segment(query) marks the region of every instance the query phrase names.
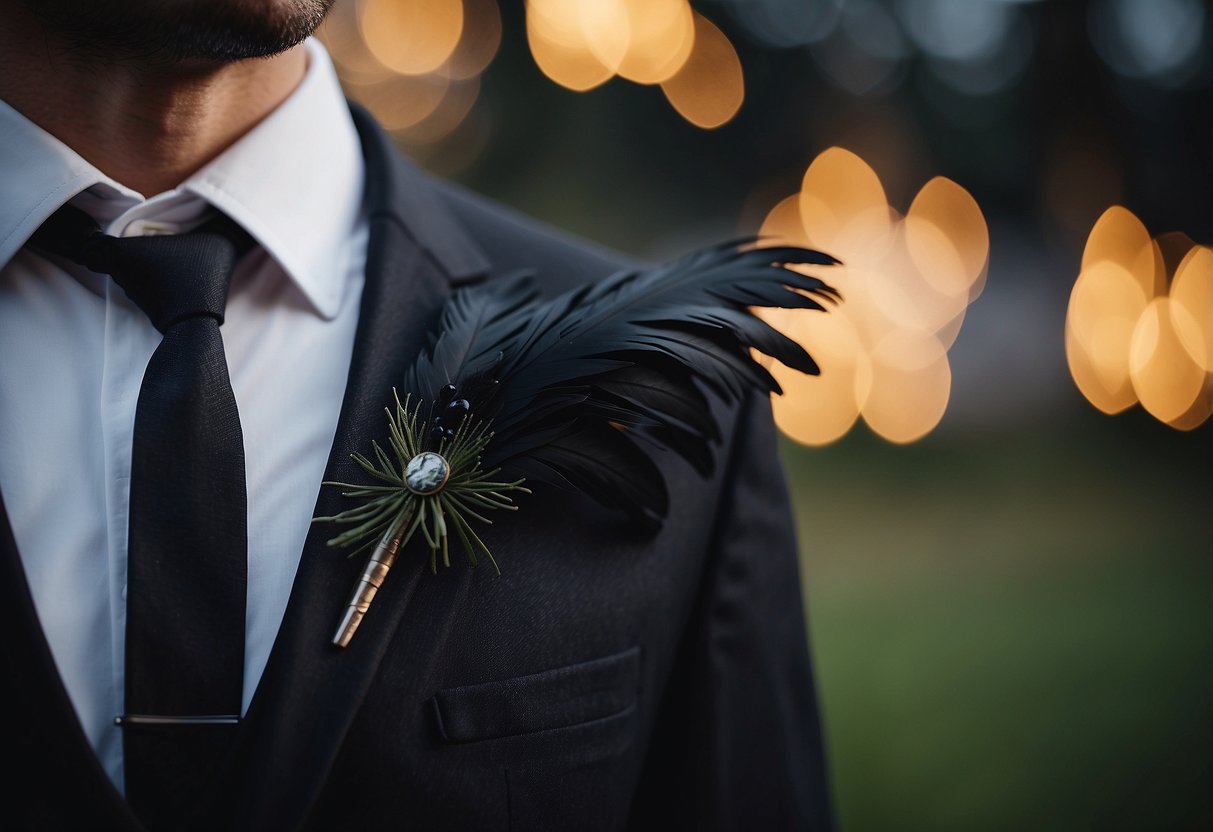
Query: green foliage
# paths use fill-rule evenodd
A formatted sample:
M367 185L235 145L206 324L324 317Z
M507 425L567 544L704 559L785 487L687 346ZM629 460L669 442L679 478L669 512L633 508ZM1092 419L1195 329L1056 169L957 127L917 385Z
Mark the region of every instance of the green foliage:
M891 446L861 431L822 448L783 447L800 526L809 625L839 832L979 832L1001 830L1130 832L1208 828L1213 809L1213 565L1208 514L1213 488L1198 438L1140 421L1141 433L1093 411L1074 427L1043 426L1031 433L937 434L911 446Z
M390 456L376 441L372 443L374 460L356 452L351 457L376 484L355 484L326 481L323 485L344 488L343 496L363 501L359 505L334 515L313 518L313 522L330 522L352 526L326 542L332 547L351 548L350 557L371 548L389 532L400 535L402 550L418 532L429 548L430 571L436 572L440 554L443 566L450 566L449 539L452 529L472 566L477 565L477 548L489 559L498 575L500 570L488 547L470 523L492 524L486 514L498 509L517 510L509 492L530 493L521 480L510 482L493 481L498 470L482 471L479 458L493 436L488 424L465 416L451 436L443 436L434 451L444 458L451 469L447 482L434 494L417 494L409 488L404 476L410 460L429 449L426 444L430 421L419 417L424 403L412 405L408 396L403 403L393 388L395 409L385 408L389 427Z

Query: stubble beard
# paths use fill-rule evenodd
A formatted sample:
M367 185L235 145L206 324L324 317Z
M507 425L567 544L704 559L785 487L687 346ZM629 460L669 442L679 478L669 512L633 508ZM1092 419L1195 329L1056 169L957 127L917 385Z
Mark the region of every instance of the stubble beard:
M315 32L336 0L110 0L24 0L23 5L51 32L63 39L74 54L110 61L168 67L219 65L238 61L268 57L293 48Z

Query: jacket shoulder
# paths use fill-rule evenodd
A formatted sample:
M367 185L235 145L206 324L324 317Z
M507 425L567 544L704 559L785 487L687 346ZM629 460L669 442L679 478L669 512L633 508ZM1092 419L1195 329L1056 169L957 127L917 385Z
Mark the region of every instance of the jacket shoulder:
M549 295L557 294L585 282L600 279L620 271L641 268L644 264L639 259L541 221L499 201L475 192L459 183L431 178L434 193L483 250L492 266L493 275L522 270L533 272L542 292Z

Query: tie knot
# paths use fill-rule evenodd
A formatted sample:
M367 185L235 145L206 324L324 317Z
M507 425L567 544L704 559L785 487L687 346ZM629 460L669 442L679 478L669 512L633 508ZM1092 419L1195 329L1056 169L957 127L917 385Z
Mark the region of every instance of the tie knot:
M251 242L246 233L223 214L195 230L183 234L122 238L104 234L90 215L66 204L42 225L31 239L30 246L66 258L96 272L110 275L162 333L175 324L187 319L204 316L223 322L232 269Z

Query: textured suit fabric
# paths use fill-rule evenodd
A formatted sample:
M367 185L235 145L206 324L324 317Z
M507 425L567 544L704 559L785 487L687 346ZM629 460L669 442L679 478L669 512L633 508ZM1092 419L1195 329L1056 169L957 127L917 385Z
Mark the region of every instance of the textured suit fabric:
M361 563L324 546L329 528L312 528L279 636L220 783L182 823L181 829L269 830L406 829L432 830L831 829L828 783L802 605L794 525L767 402L755 399L736 406L712 403L725 435L713 475L705 480L674 456L659 459L672 495L669 518L657 534L647 534L576 494L539 486L485 532L504 574L457 565L431 576L415 550L403 553L350 646L341 651L328 643ZM551 229L419 171L397 156L386 137L355 107L369 169L370 258L355 353L326 480L359 476L348 456L386 433L383 408L452 290L517 269L532 270L548 296L631 265L619 256ZM138 828L88 750L40 637L7 523L0 524L0 564L5 570L0 622L10 633L0 650L21 681L5 698L32 718L0 729L11 758L29 761L6 785L6 814L28 829ZM340 496L325 488L318 497L318 515L344 508Z

